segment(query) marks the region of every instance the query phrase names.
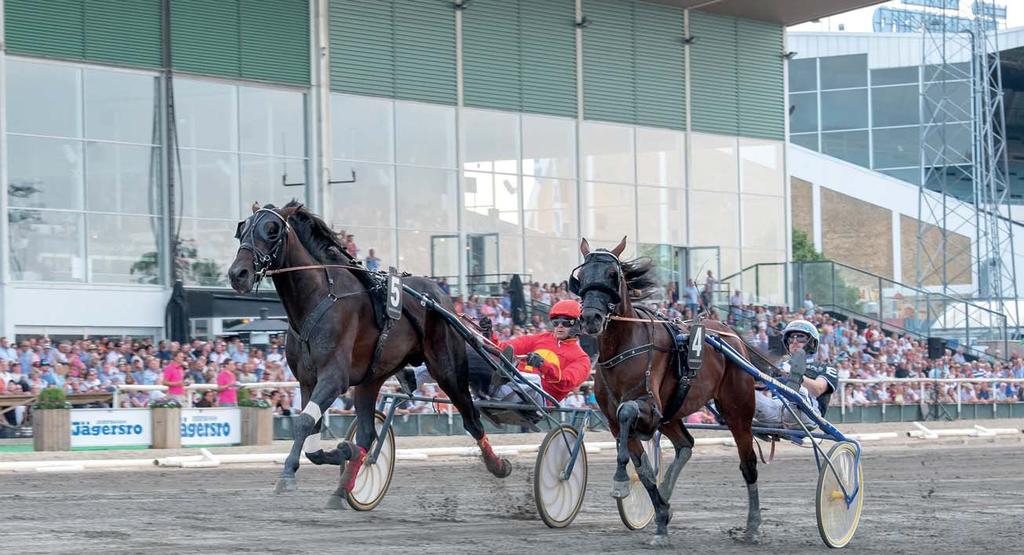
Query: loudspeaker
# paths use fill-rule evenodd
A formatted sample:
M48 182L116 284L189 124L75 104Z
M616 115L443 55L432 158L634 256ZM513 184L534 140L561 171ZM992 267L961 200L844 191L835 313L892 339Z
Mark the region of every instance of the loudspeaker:
M929 337L927 341L928 353L928 359L937 359L941 358L945 355L946 343L946 339L935 337Z

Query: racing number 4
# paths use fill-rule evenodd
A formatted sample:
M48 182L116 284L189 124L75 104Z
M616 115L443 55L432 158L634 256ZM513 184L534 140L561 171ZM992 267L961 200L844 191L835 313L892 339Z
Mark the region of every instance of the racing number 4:
M691 343L690 347L693 353L695 358L700 358L703 346L703 342L704 328L701 326L696 326L691 337Z

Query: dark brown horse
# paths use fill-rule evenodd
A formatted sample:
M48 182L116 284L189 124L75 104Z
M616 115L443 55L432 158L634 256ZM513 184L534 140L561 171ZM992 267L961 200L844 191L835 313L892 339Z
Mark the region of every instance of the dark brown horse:
M375 434L374 405L384 380L407 365L426 364L428 370L462 415L465 429L477 440L489 472L503 478L512 470L509 462L494 455L469 392L465 342L433 311L404 295L400 319L394 322L381 349L376 346L381 334L370 293L374 277L348 255L335 233L320 219L294 200L278 210L270 204L262 208L254 204L252 215L238 226L239 249L228 273L234 291L247 294L269 271L289 319L290 330L286 347L286 359L300 381L304 410L294 421L294 441L277 486L277 492L296 489L296 475L302 451L313 464L345 465L338 489L328 504L333 507L352 487ZM356 446L346 442L326 452L320 446L321 415L350 387L355 387ZM407 276L402 281L452 311L452 301L431 279Z
M653 321L653 313L634 306L631 302L642 297L651 285L649 261L622 261L618 258L626 246L625 237L613 250L592 250L585 238L579 247L584 259L569 284L583 300L582 322L586 333L598 335L599 353L595 383L596 397L618 443L617 469L613 478L612 497L621 498L628 496L629 482L626 466L631 459L655 508L657 529L653 544L667 542L667 526L671 518L669 500L679 474L691 456L694 440L684 424L686 416L699 410L712 398L735 439L740 456L740 470L747 485L749 506L746 533L746 541L757 542L759 538L760 513L757 486L757 471L751 428L755 407L753 377L710 348L703 352L703 363L692 380L683 402L674 411L670 408L679 383L674 357L686 355L674 352L674 338L662 323ZM660 487L640 441L652 438L659 429L675 446L675 456ZM727 327L717 321L701 321L708 333L716 333L746 357L745 344Z

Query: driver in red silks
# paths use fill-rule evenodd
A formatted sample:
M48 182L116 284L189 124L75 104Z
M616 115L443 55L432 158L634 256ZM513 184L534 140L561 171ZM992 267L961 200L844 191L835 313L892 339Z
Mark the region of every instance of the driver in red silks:
M580 304L574 300L562 300L554 304L548 313L553 331L517 337L505 342L497 342L492 332L489 319L481 319L480 326L485 336L492 338L501 349L511 346L517 356L525 355L517 364L521 373L539 375L543 390L560 402L589 377L591 369L589 356L581 349L577 338L578 330L577 323L581 314ZM491 396L497 399L502 399L515 394L509 385L501 385Z

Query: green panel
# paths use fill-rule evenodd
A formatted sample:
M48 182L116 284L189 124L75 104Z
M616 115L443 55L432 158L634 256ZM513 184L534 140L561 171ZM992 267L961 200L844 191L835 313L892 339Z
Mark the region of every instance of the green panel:
M584 117L588 119L628 123L636 123L636 87L635 62L634 2L619 0L585 0L582 11L591 23L583 32L583 77Z
M331 90L358 94L393 97L395 93L394 86L395 77L394 70L393 3L388 1L346 0L331 0L329 19Z
M171 5L172 65L174 69L189 72L230 77L241 77L239 0L220 0L213 2L206 0L174 0Z
M308 85L310 81L310 65L309 52L310 48L308 0L244 0L241 4L241 77L251 79Z
M577 110L575 4L574 0L520 0L522 90L522 111L571 117L575 117Z
M739 133L738 112L738 66L737 59L738 47L736 18L691 10L689 14L690 35L696 39L691 46L691 123L693 131L734 135Z
M84 21L84 0L4 0L5 38L7 51L11 53L50 56L64 58L81 59L85 58Z
M87 60L158 68L162 66L161 37L161 9L160 0L89 0L86 5L85 18L85 56Z
M638 31L636 45L636 98L637 124L685 130L685 87L684 24L683 11L677 7L640 2L636 3L636 27Z
M519 2L515 0L477 0L468 4L462 15L463 51L463 86L464 102L466 106L502 109L517 111L522 110L522 80Z
M450 0L394 0L395 94L396 98L448 104L456 104L456 42L454 9Z
M785 109L783 79L783 27L774 24L744 19L738 19L737 26L739 41L739 135L784 140Z

